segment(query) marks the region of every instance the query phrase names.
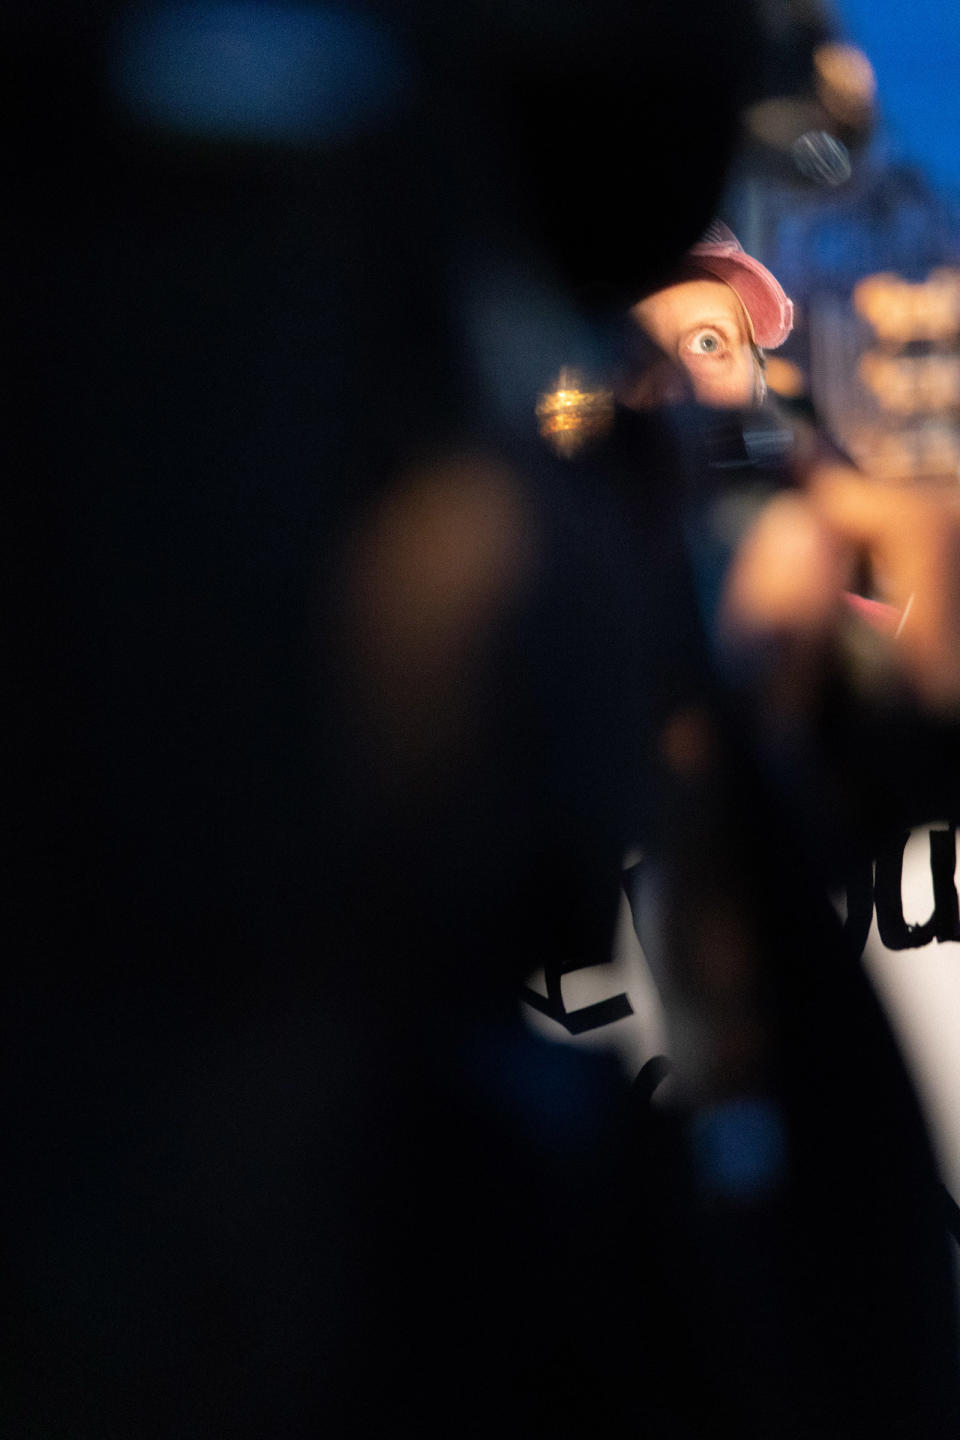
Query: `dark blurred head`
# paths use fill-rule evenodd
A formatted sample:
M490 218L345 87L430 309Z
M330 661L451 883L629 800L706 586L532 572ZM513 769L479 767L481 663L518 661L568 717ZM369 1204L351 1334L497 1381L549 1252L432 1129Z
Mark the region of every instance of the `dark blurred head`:
M515 248L570 295L598 294L624 305L692 243L715 209L756 53L751 1L561 0L548 8L531 0L370 0L339 7L271 1L69 5L51 1L5 10L0 26L11 71L7 92L25 155L25 184L10 211L21 228L16 412L34 460L22 500L38 539L29 582L48 611L36 629L52 652L30 662L58 677L47 719L65 774L85 776L74 827L89 855L95 810L117 873L147 875L178 917L186 885L206 907L212 854L241 896L275 829L300 851L309 894L316 844L288 822L295 806L307 831L326 808L299 800L315 749L325 788L347 725L312 681L325 638L311 622L313 596L335 586L332 556L369 498L391 487L410 459L488 419L455 373L462 363L444 275L465 239L481 254ZM280 889L292 864L269 856ZM512 331L493 358L522 349ZM63 787L50 783L50 807L61 813ZM231 834L237 855L224 858L219 835ZM57 575L56 604L40 577Z
M377 144L413 146L434 181L421 191L447 213L457 205L461 224L498 211L528 236L570 284L627 300L643 280L686 248L712 213L729 162L741 106L761 90L756 0L731 0L721 7L706 0L557 0L549 6L530 0L421 0L371 0L342 7L303 3L170 4L66 6L49 1L38 7L9 7L4 23L29 137L54 132L90 166L102 161L103 126L135 145L170 128L171 106L181 105L180 146L220 144L312 151L340 164L365 159ZM220 114L196 103L205 63L219 82ZM162 85L165 66L175 93L151 108L136 86ZM403 208L403 186L421 181L403 176L394 199ZM158 51L144 63L143 40ZM236 124L246 104L249 125Z
M425 45L440 88L452 84L465 104L461 124L477 125L491 145L500 184L507 190L525 227L571 285L620 301L636 296L637 286L686 249L708 220L725 180L742 104L762 87L760 33L754 0L735 0L721 7L704 0L560 0L548 6L528 0L466 0L454 7L439 6L436 29L425 34Z

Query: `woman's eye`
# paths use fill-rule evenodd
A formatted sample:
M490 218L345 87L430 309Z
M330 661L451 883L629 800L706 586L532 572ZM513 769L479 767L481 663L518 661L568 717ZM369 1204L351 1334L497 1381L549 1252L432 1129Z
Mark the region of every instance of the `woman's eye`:
M689 347L695 354L706 355L714 355L719 354L723 347L721 338L714 330L703 330L696 333L689 343Z

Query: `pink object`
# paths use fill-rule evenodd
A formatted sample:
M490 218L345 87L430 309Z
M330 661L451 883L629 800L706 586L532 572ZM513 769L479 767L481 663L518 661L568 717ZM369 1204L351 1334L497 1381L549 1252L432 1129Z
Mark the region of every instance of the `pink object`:
M846 591L844 599L853 611L879 631L889 634L895 633L902 617L902 612L897 608L884 602L869 599Z
M723 222L714 221L702 239L688 251L687 263L726 284L738 295L750 319L757 345L766 350L781 345L793 329L794 305L771 272L757 260L745 252L734 234Z

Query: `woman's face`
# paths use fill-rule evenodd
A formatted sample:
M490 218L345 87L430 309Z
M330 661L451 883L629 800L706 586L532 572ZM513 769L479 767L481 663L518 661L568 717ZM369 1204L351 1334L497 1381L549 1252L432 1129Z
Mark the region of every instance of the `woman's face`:
M710 279L694 279L669 286L634 305L630 315L666 357L669 372L659 387L659 394L650 394L646 402L665 403L692 395L702 405L718 408L740 408L755 404L760 395L760 376L746 315L737 294L721 281Z

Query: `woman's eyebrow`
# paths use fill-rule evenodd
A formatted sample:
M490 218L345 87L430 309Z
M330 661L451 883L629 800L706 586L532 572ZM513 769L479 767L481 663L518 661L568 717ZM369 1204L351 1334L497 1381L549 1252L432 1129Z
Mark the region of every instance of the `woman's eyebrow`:
M682 332L681 344L702 329L714 329L722 331L728 338L731 333L742 333L742 328L731 316L722 318L701 318Z
M708 328L729 329L734 323L731 316L721 318L705 318L699 319L688 327L686 333L693 333L699 329Z

